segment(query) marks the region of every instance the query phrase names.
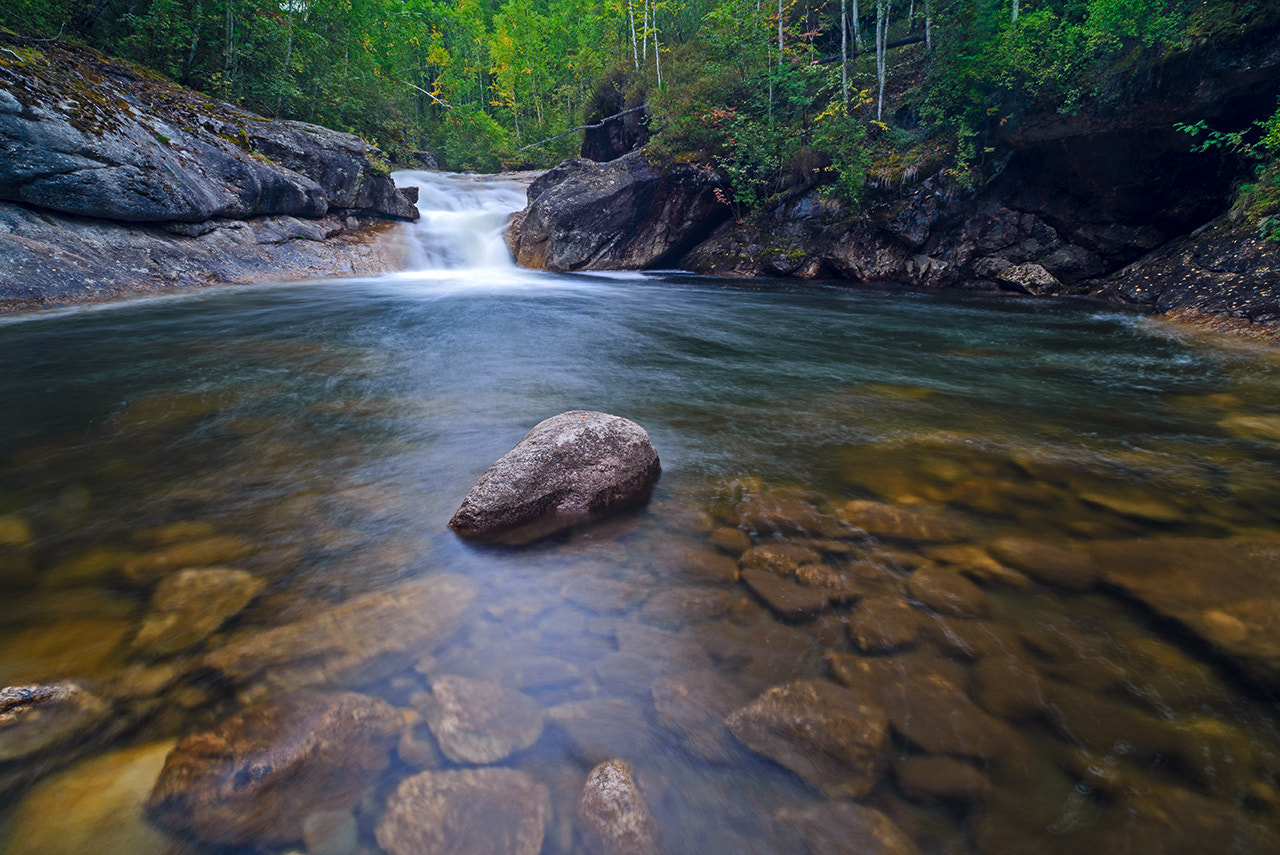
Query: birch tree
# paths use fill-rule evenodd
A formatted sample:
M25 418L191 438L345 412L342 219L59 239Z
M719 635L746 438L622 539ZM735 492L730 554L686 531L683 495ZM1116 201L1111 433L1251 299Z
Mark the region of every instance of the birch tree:
M882 121L884 96L887 74L887 60L886 55L887 37L889 25L889 0L877 0L876 43L876 62L878 86L877 121Z

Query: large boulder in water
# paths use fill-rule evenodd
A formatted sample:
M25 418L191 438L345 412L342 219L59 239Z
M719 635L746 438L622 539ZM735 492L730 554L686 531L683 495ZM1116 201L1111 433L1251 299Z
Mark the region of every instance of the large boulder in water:
M627 419L599 412L569 411L540 422L513 449L489 467L466 497L448 525L465 537L514 543L523 543L645 502L660 474L660 460L644 429Z
M391 750L405 721L396 709L380 699L356 693L304 691L249 707L211 729L184 738L168 757L146 807L148 816L162 828L213 843L241 846L252 843L279 845L302 841L305 819L315 812L349 810L357 805L365 790L389 764Z
M568 159L542 176L528 188L529 207L514 216L507 232L507 243L520 266L554 271L652 268L675 265L686 252L709 235L731 212L715 195L720 183L714 173L685 163L660 169L637 151L602 165L583 158Z

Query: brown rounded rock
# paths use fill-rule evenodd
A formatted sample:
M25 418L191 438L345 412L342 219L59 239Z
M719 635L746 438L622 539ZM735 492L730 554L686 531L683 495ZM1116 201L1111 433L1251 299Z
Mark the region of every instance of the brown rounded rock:
M437 772L424 772L404 780L389 800L386 810L375 831L378 845L393 855L450 855L455 852L470 855L536 855L541 851L547 825L553 815L548 788L521 772L509 769L488 768Z
M242 846L252 843L287 844L303 840L303 819L317 810L347 810L358 804L364 788L389 764L391 750L405 721L395 708L376 698L348 692L299 692L280 699L261 703L235 714L212 729L188 736L170 753L147 804L147 816L160 827L212 843Z
M542 714L536 703L526 695L496 684L455 675L445 675L433 681L431 700L425 711L427 722L443 753L455 763L483 764L499 762L514 753L534 744L541 735L543 727Z
M861 798L869 794L880 780L887 762L888 722L883 710L863 704L858 695L833 683L819 680L804 680L773 687L747 706L730 715L726 723L736 737L755 752L768 757L794 772L829 797L846 796Z
M488 468L462 502L448 524L459 534L469 538L524 543L646 502L661 472L660 461L647 433L640 426L624 418L599 412L569 411L539 422L513 449Z

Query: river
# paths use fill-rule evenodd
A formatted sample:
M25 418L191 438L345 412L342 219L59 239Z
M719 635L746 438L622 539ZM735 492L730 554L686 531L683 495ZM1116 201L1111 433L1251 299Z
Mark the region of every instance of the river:
M56 739L0 734L4 853L257 851L376 852L388 794L418 770L474 765L442 756L421 719L360 796L326 815L338 832L209 848L147 828L139 811L159 766L129 785L110 777L140 751L204 728L299 685L354 689L430 719L432 687L449 675L521 692L542 729L492 765L519 770L548 789L553 808L540 851L568 855L583 832L574 811L591 763L613 754L632 763L665 853L920 852L928 853L1275 852L1280 835L1280 740L1274 674L1240 603L1274 603L1266 575L1253 589L1218 592L1268 564L1280 537L1280 362L1274 351L1204 341L1131 312L1086 303L977 294L931 294L776 281L724 281L668 272L556 275L514 269L499 239L506 212L522 206L524 186L494 179L402 172L396 180L419 185L423 220L405 231L416 270L378 278L233 288L0 318L0 686L73 681L97 700ZM540 420L568 409L602 410L638 421L659 450L664 474L643 511L522 549L481 548L458 540L445 524L477 477ZM840 684L890 720L875 775L856 801L885 815L907 839L872 847L820 808L831 788L724 729L724 716L776 686L806 679ZM466 578L478 593L452 631L412 651L394 647L415 630L392 619L355 624L342 657L303 674L283 660L253 674L219 666L222 651L442 575ZM230 568L253 580L244 597L207 627L157 593L158 579L188 566ZM1132 568L1167 560L1176 603ZM400 657L393 671L359 655L386 648Z

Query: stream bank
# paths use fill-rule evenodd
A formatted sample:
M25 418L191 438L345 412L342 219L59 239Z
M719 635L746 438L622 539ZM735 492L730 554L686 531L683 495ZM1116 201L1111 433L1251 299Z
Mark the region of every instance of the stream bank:
M151 72L60 40L35 40L0 31L0 187L0 249L7 261L7 275L0 277L0 311L27 309L200 285L380 273L403 266L396 242L382 239L388 222L417 219L413 195L395 187L382 152L354 136L299 122L271 120L177 86Z

